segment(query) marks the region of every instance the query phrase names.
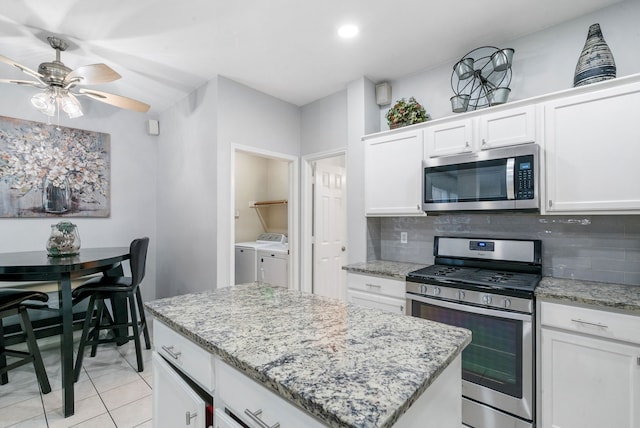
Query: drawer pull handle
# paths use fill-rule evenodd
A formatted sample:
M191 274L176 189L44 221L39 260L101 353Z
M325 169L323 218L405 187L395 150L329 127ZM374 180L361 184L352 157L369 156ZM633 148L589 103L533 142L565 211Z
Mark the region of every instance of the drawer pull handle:
M382 286L378 284L374 284L368 283L365 285L368 287L376 288L380 289Z
M280 425L277 421L274 425L270 426L261 419L260 416L262 414L262 410L260 409L256 410L255 412L251 412L249 409L245 409L245 414L251 418L260 428L278 428L281 426Z
M573 319L573 318L570 320L576 323L592 326L598 327L600 328L607 329L608 327L607 325L600 323L586 321L579 319Z
M197 412L190 413L192 412L188 411L187 411L185 415L186 417L186 425L191 425L191 419L197 417Z
M167 346L163 345L161 348L173 358L177 360L180 357L181 353L180 351L174 351L174 346Z

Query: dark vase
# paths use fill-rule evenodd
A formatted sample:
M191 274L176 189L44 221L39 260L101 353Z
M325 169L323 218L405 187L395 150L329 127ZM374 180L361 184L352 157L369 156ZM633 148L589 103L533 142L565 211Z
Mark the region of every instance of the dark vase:
M67 212L70 208L71 199L70 196L70 187L68 181L65 179L61 185L57 185L52 181L45 177L43 185L42 206L44 211L50 213L58 213L58 214Z
M599 24L596 23L590 26L587 38L583 49L576 66L574 77L574 87L580 86L605 80L616 78L616 67L613 55L603 37Z

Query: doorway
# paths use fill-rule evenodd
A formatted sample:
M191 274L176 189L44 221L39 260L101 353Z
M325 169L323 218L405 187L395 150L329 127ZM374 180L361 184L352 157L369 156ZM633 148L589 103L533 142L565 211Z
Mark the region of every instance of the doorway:
M346 154L342 151L304 158L303 187L303 201L302 264L303 268L302 277L303 290L330 297L346 300L346 273L342 269L347 259L347 235L346 188L347 184L346 173Z
M278 255L278 266L282 266L281 258L286 257L286 285L292 289L298 289L297 275L298 267L298 254L296 242L296 231L298 219L296 214L297 194L298 188L297 184L298 162L296 157L235 145L232 150L232 174L231 205L233 209L231 223L231 241L234 245L239 242L255 242L260 234L266 233L283 234L287 237L288 256ZM235 272L236 256L233 248L231 254L231 283L236 284Z

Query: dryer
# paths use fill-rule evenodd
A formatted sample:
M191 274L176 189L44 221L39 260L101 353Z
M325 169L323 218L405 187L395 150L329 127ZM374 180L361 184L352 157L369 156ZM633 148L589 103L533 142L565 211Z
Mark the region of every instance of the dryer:
M257 250L266 247L276 244L282 245L288 241L284 234L274 233L264 233L259 235L256 241L242 242L235 243L235 284L242 284L256 282L258 279L258 265Z

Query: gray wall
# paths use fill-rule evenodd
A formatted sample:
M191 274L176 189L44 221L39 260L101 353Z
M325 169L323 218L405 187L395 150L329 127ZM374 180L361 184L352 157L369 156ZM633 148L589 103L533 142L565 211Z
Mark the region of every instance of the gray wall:
M433 236L466 236L492 238L541 239L543 247L543 275L555 277L640 285L640 216L544 216L528 214L494 214L490 215L474 214L461 214L421 217L368 219L368 260L378 259L433 264ZM400 244L400 234L404 230L409 235L407 244Z
M161 137L158 143L158 196L157 200L158 222L158 297L168 296L213 289L230 285L231 259L233 248L233 210L231 206L231 153L233 144L298 156L300 145L300 115L299 108L220 76L212 80L167 111L161 117Z

